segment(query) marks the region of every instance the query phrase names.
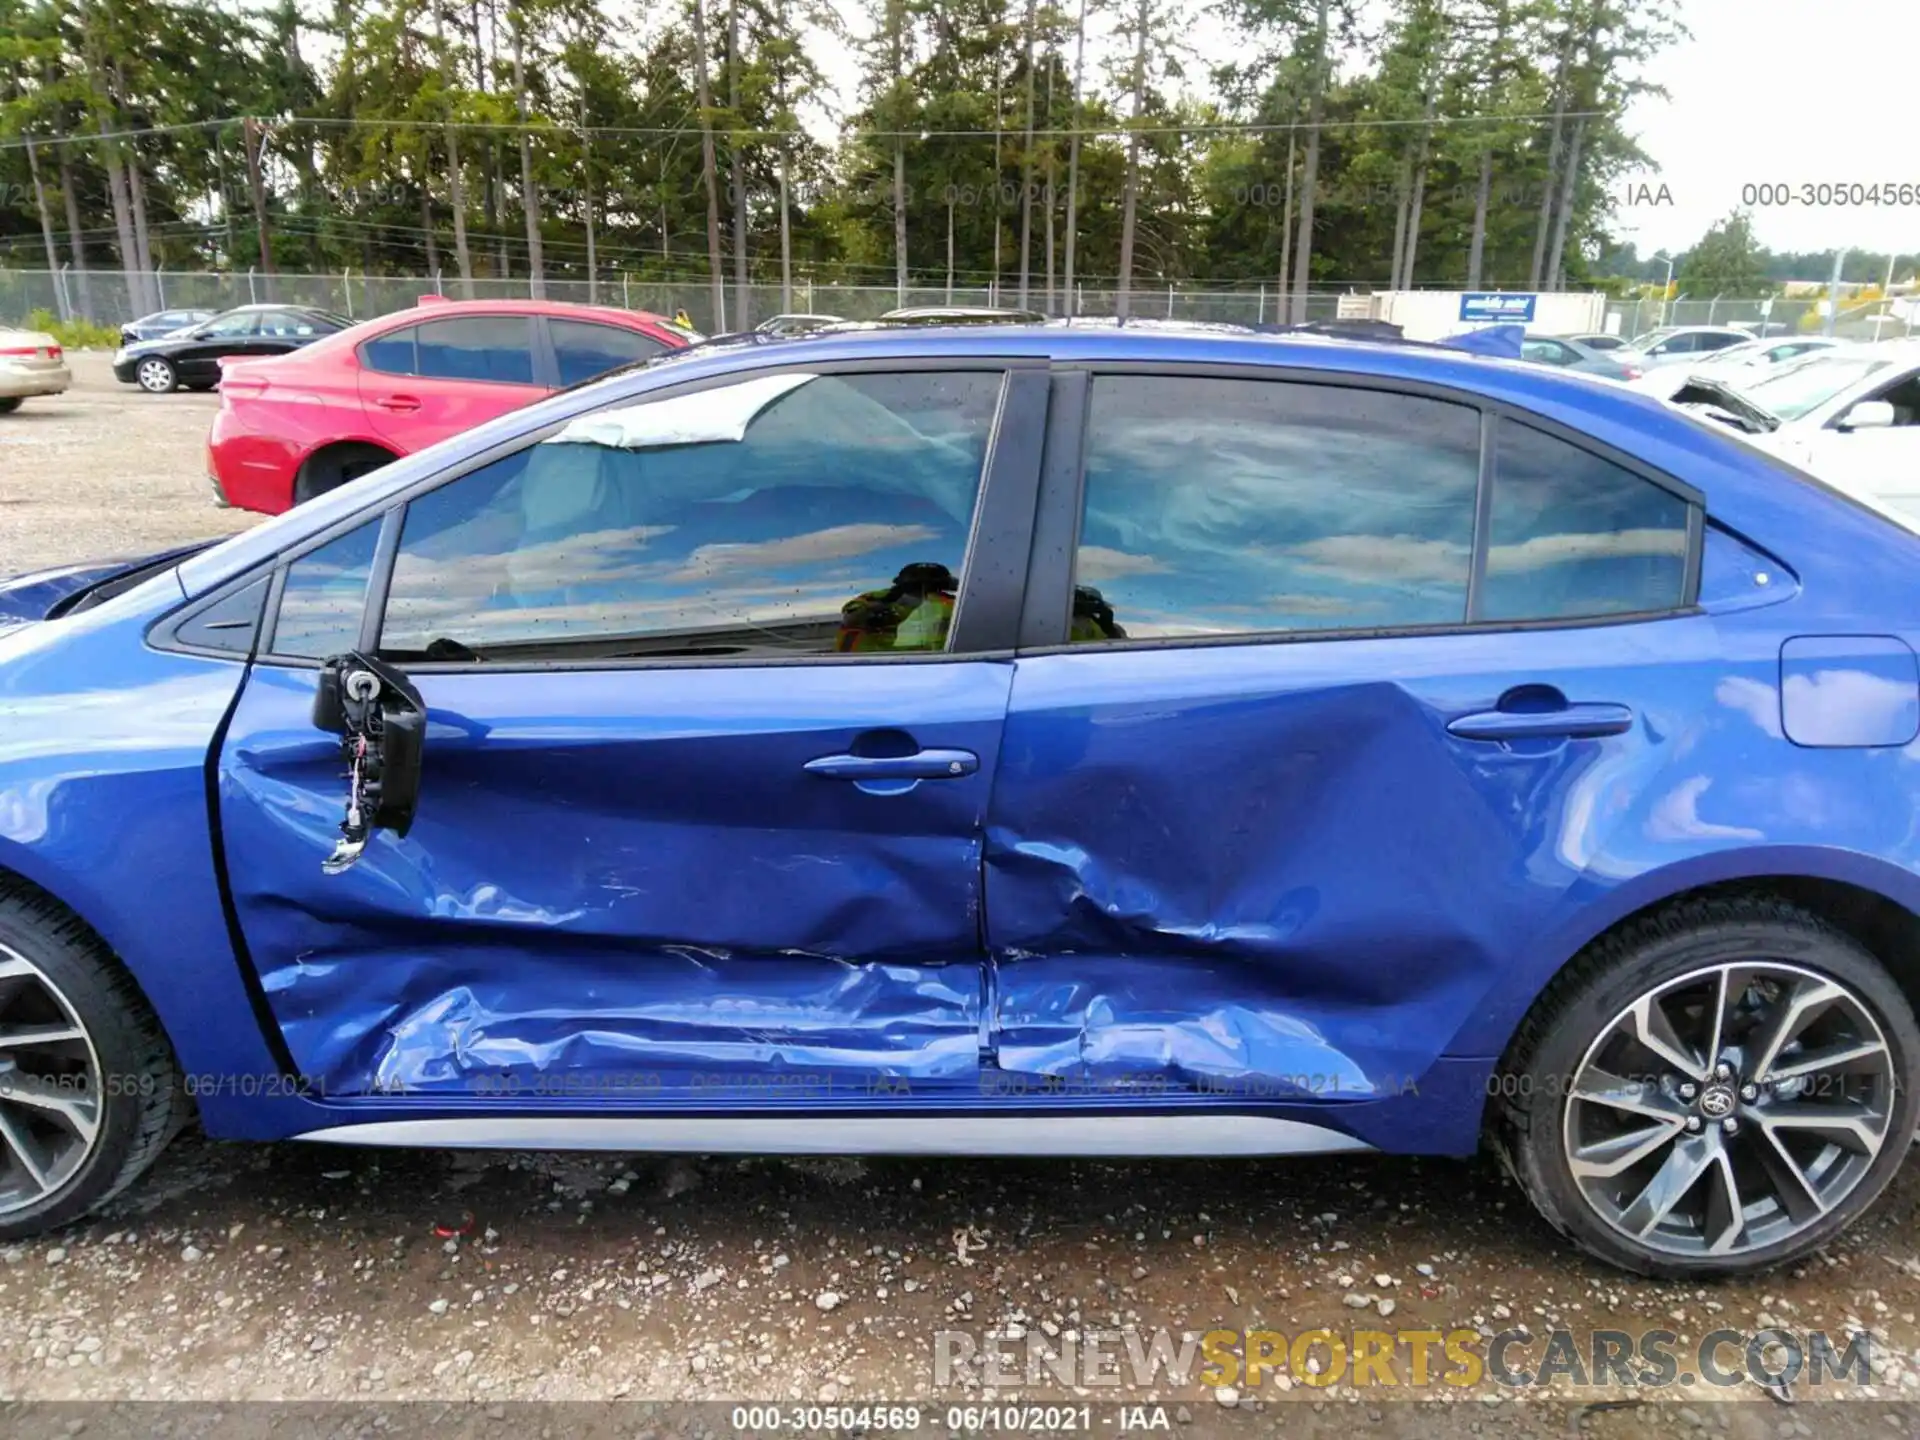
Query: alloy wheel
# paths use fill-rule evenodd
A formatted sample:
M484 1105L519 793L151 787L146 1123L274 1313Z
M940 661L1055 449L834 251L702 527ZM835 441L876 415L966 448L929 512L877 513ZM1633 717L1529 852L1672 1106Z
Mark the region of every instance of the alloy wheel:
M173 376L170 367L162 360L147 360L140 363L137 372L137 377L142 388L153 393L164 393L173 387Z
M1634 1242L1662 1253L1694 1257L1736 1256L1781 1244L1818 1223L1861 1184L1888 1139L1895 1097L1894 1059L1875 1015L1853 991L1826 975L1783 963L1759 960L1713 966L1665 983L1623 1009L1591 1044L1570 1084L1563 1124L1564 1155L1583 1197L1604 1222Z
M99 1138L102 1090L100 1069L93 1043L71 1003L47 975L18 952L0 944L0 1216L25 1209L64 1187L84 1164Z

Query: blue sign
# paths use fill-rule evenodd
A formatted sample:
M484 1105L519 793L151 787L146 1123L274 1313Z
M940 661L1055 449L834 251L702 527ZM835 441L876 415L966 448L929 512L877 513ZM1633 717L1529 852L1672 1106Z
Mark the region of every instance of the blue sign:
M1508 322L1525 324L1533 322L1538 296L1532 293L1465 292L1460 296L1459 319L1464 322Z

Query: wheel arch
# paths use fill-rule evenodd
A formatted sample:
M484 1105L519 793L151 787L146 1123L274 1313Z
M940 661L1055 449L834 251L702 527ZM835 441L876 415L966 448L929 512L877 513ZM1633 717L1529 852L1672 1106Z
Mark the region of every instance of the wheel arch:
M1901 866L1856 852L1782 847L1777 850L1729 852L1650 873L1610 892L1604 905L1590 906L1544 950L1555 962L1520 989L1524 1001L1504 1008L1499 1026L1485 1028L1483 1055L1498 1055L1490 1070L1496 1075L1507 1066L1526 1020L1546 1002L1554 980L1593 945L1660 912L1689 902L1751 897L1793 904L1855 940L1885 968L1916 1013L1920 1016L1920 877Z
M302 493L308 486L311 478L320 469L337 462L346 456L376 450L388 457L384 464L403 457L403 452L379 437L357 435L333 436L314 446L299 458L294 468L290 498L296 503L311 496Z

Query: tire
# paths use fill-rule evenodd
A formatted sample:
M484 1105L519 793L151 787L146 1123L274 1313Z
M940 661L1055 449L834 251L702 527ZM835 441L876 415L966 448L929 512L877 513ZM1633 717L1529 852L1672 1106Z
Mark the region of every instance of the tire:
M23 403L22 397L0 397L0 414L8 414L18 409Z
M1904 1161L1916 1127L1914 1082L1920 1075L1920 1030L1904 993L1880 963L1854 940L1803 909L1762 897L1687 901L1630 924L1590 946L1547 988L1522 1026L1496 1079L1491 1138L1515 1179L1548 1223L1584 1250L1626 1271L1670 1279L1745 1274L1785 1264L1827 1243L1871 1206ZM1692 1174L1693 1182L1664 1189L1646 1184L1656 1173L1671 1181Z
M0 972L11 972L0 983L0 1032L25 1023L79 1030L78 1037L7 1046L8 1069L0 1070L0 1242L29 1236L78 1220L120 1192L145 1171L189 1116L189 1106L170 1047L149 1004L103 943L74 914L40 893L0 883ZM48 1093L67 1107L58 1113L42 1107ZM23 1137L37 1164L26 1164L18 1147ZM43 1097L41 1106L17 1098L31 1090ZM96 1122L88 1133L81 1122L90 1115Z
M151 394L161 394L170 393L178 387L178 378L176 369L172 362L160 356L148 356L136 363L135 378L141 389Z
M326 448L309 457L297 474L294 487L294 503L298 504L322 494L389 463L395 458L391 453L375 445L359 443L343 443Z

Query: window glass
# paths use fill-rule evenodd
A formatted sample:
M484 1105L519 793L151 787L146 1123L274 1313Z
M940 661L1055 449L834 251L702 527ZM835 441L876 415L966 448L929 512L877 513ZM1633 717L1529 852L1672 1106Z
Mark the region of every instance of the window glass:
M1687 538L1687 503L1672 493L1590 452L1524 425L1504 420L1499 423L1489 529L1490 542L1478 618L1496 620L1567 618L1671 609L1683 602Z
M1107 375L1094 381L1087 450L1084 519L1077 557L1074 639L1137 638L1460 623L1465 617L1479 456L1479 413L1467 406L1379 391L1263 381Z
M1530 361L1558 365L1570 364L1577 358L1575 353L1555 340L1527 338L1522 343L1523 358Z
M399 375L417 375L415 347L417 327L407 326L363 342L357 349L361 365L368 370Z
M1712 333L1703 333L1695 336L1695 348L1704 351L1719 351L1735 345L1747 343L1744 337L1737 334L1732 335Z
M557 361L559 383L564 386L580 383L620 365L649 359L665 351L666 345L643 333L610 325L551 318L548 323Z
M525 316L470 316L422 323L418 328L418 373L423 377L533 384L533 368L530 324Z
M289 567L273 633L272 654L322 659L356 648L380 522L376 519L304 555Z
M1839 396L1841 392L1888 367L1891 362L1884 358L1817 351L1805 358L1785 366L1743 390L1750 399L1773 414L1787 420L1799 419Z
M210 321L201 332L203 336L214 338L231 338L256 334L259 320L258 311L226 315Z
M1920 374L1910 374L1898 382L1880 390L1871 398L1889 403L1894 407L1895 414L1894 425L1903 427L1920 424Z
M799 377L776 396L765 378L695 395L598 412L557 435L440 487L410 503L385 613L382 649L400 658L509 659L555 650L577 657L828 654L943 650L1002 380L996 371ZM745 422L744 439L668 444L634 434L657 404L692 424L732 406Z
M291 311L277 310L263 313L261 324L261 334L274 337L298 337L314 335L321 332L324 327L314 316Z

